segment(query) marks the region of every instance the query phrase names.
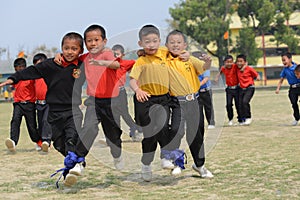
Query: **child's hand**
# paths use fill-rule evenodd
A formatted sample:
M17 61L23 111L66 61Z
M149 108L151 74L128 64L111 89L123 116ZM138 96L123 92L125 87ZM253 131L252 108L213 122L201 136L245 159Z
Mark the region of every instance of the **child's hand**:
M94 60L93 58L89 60L89 64L92 65L103 66L104 65L101 60Z
M58 64L59 65L63 64L62 63L62 57L60 53L57 53L54 58L54 62Z
M212 60L210 56L206 54L202 54L199 58L199 59L204 61L205 62L211 62Z
M13 84L13 80L9 79L7 79L7 80L1 83L0 82L0 87L4 87L2 86Z
M179 56L180 59L185 62L189 60L190 56L190 53L187 51L183 51Z
M140 57L145 55L145 50L144 49L140 49L136 52L139 58Z
M139 102L143 102L148 101L148 97L152 96L151 95L144 91L139 88L135 90L136 94L136 97Z
M279 89L276 89L275 93L278 94L279 94Z

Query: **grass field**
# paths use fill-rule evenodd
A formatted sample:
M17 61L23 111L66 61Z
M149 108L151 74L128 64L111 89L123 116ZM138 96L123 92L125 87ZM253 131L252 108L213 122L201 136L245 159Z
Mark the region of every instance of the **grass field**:
M191 168L192 163L191 156L184 142L183 146L187 151L188 161L186 168L180 176L176 177L170 176L170 172L160 169L158 155L153 163L153 181L146 183L141 180L140 169L141 147L140 143L133 143L127 135L123 134L123 153L126 164L124 171L116 171L113 167L112 160L108 148L101 147L97 139L90 153L87 157L87 168L77 184L71 188L64 188L62 184L60 188L56 190L55 183L57 177L52 178L48 177L58 169L63 167L63 157L53 148L47 155L35 151L34 145L30 140L23 121L22 126L22 131L16 154L8 153L3 141L9 136L9 126L11 117L12 107L10 103L0 103L0 154L1 158L0 183L0 199L126 199L152 199L231 199L300 199L300 125L294 127L289 125L293 120L291 106L287 97L287 91L283 89L279 95L275 95L274 91L266 90L257 90L251 102L252 107L253 123L249 126L242 126L226 127L224 92L214 93L214 100L217 129L206 131L207 167L214 173L215 177L209 180L200 178Z

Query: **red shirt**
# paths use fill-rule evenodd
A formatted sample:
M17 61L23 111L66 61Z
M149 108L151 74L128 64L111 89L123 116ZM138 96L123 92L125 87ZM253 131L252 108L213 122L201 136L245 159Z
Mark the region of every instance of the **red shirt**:
M43 78L39 78L41 79L36 79L35 82L35 87L36 99L39 100L45 100L47 91L47 86Z
M135 63L135 61L133 60L122 60L118 61L120 62L120 68L117 70L116 75L117 73L117 78L119 81L119 87L121 87L125 85L126 81L126 73L131 70L133 66Z
M89 62L90 59L101 60L116 60L116 59L113 54L112 51L103 51L98 54L95 55L88 53L84 55L83 54L85 70L87 85L87 94L94 97L99 98L110 98L115 97L119 95L118 78L117 80L116 71L118 70L107 68L109 67L101 66L90 65Z
M248 66L247 65L243 71L237 70L238 74L239 84L241 88L246 88L252 85L254 85L254 80L258 75L258 73L252 68Z
M35 84L34 86L35 81L33 80L23 80L25 81L20 81L16 84L13 85L15 89L14 96L14 102L18 102L25 101L33 102L33 104L36 100L35 89Z
M221 71L224 75L226 80L226 85L229 86L234 86L238 85L239 81L238 82L237 69L237 65L233 64L231 68L227 68L223 66L221 67Z

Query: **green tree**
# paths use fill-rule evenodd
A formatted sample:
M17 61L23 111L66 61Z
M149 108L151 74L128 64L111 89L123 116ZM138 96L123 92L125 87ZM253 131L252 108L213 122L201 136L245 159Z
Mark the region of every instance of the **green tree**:
M175 4L175 8L170 8L170 14L174 20L171 24L172 28L177 28L183 32L197 42L208 52L212 55L218 57L219 61L219 65L221 65L224 57L228 51L227 41L223 37L224 33L229 30L230 19L228 16L234 12L233 7L235 1L225 0L185 0L187 1L182 1L178 4ZM212 41L218 49L215 53L207 47Z

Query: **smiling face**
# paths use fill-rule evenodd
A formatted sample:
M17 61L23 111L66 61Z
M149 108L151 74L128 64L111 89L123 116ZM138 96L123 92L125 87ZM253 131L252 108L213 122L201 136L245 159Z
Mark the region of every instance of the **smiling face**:
M237 58L236 65L237 63L238 68L242 68L246 63L246 61L242 58Z
M140 47L141 47L145 50L145 54L150 55L152 55L156 53L160 45L161 40L157 34L152 33L141 37L141 39L138 43Z
M227 68L231 68L233 64L233 59L230 58L224 61L224 66Z
M65 38L62 47L62 51L64 59L68 62L72 62L77 59L78 59L79 55L80 54L84 51L83 50L81 46L80 41L75 39L69 38Z
M282 62L285 67L289 67L292 66L292 59L287 57L288 56L282 56L281 60L282 58Z
M96 54L102 51L105 47L107 40L102 38L101 31L99 30L94 30L87 32L85 35L85 44L88 51L92 54Z
M166 43L166 47L168 48L169 52L173 54L174 56L178 56L179 55L186 49L187 45L185 41L183 36L179 34L168 35L168 39Z

